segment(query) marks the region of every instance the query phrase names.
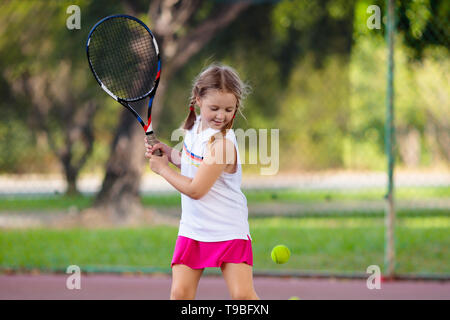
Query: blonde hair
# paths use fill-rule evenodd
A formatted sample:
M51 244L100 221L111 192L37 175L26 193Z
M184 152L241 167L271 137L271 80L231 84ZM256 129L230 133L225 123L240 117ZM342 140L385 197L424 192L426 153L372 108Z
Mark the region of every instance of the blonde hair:
M250 91L250 87L246 84L244 84L235 70L228 66L217 64L212 64L202 71L194 80L189 107L190 110L188 115L184 122L183 129L190 130L193 126L196 119L195 107L197 99L200 99L206 95L209 90L217 90L234 94L237 100L235 115L239 111L241 115L245 118L241 111L242 107L242 101L247 96ZM225 136L228 129L232 128L234 120L234 117L221 131L222 135ZM211 138L210 143L214 142L215 139L214 134Z

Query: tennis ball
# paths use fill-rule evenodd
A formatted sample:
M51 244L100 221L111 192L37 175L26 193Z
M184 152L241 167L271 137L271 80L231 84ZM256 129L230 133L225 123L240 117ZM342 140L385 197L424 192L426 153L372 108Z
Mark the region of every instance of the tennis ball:
M274 247L271 253L271 257L274 262L278 264L282 264L286 263L289 259L291 254L289 249L284 245L278 245Z

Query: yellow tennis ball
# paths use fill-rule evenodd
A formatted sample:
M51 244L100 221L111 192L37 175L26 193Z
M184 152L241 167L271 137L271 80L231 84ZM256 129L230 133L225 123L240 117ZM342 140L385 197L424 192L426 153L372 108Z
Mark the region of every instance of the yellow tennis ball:
M278 245L274 247L271 253L271 257L274 262L278 264L282 264L286 263L289 259L291 254L289 249L284 245Z

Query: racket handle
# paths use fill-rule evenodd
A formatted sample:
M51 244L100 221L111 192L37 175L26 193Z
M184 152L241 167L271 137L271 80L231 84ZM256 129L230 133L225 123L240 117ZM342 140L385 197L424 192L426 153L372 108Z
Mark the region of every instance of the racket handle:
M148 134L147 134L146 138L149 145L150 144L152 146L159 142L158 141L156 138L155 134L152 132ZM152 153L158 156L162 156L162 153L160 149L157 149Z

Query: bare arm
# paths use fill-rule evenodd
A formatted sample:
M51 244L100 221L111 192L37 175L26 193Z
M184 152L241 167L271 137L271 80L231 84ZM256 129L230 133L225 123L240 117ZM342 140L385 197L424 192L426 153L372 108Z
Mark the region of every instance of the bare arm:
M171 150L169 154L169 161L173 164L180 169L181 169L181 152L173 148L170 148Z
M211 148L210 152L207 153L194 178L189 178L180 174L169 167L165 167L160 171L160 175L165 178L168 182L180 192L194 199L200 199L208 192L229 163L227 163L227 159L235 159L234 155L235 151L234 144L224 139L215 142ZM228 154L228 158L225 156Z

